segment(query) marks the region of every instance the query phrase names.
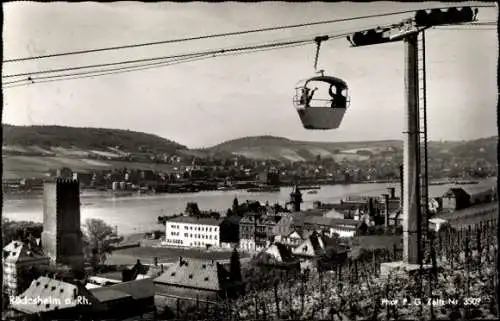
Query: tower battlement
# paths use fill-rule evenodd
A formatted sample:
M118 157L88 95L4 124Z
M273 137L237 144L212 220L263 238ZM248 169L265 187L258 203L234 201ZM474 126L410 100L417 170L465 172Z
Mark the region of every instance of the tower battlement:
M79 185L79 181L77 179L69 178L61 178L57 177L55 181L54 183L55 183L58 185L70 185L68 186L75 185Z

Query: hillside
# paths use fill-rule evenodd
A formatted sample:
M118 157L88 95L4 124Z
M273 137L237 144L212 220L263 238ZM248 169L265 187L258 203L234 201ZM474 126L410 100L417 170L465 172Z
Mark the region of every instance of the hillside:
M253 160L274 160L284 162L309 161L330 158L338 162L346 161L354 166L361 166L361 162L374 162L378 168L386 161L402 161L402 141L396 140L352 142L316 142L296 141L281 137L267 136L246 137L232 140L205 149L190 149L178 143L155 135L125 130L94 128L79 128L56 126L19 126L3 125L3 178L38 177L46 175L47 171L67 167L80 171L106 170L126 167L138 169L152 169L162 171L168 171L180 164L191 164L193 157L200 158L228 159L238 155ZM447 168L462 168L469 165L478 168L490 168L495 165L497 158L497 137L492 137L468 141L429 142L430 165L437 171Z
M84 152L95 151L110 155L114 154L122 156L125 153L172 153L178 150L186 149L186 147L170 140L154 135L126 130L97 128L83 128L56 126L21 126L3 125L3 142L2 146L7 147L12 151L18 150L20 152L31 152L35 154L51 154L62 148L66 148L73 149L75 154Z
M207 149L207 152L214 153L228 153L236 155L240 155L252 159L269 159L285 161L307 161L316 159L318 156L323 157L330 157L336 159L362 159L367 157L371 154L387 153L391 153L396 151L402 147L402 142L397 140L377 141L345 142L318 142L296 141L280 137L266 136L257 136L255 137L248 137L227 141Z
M316 159L318 155L322 157L330 157L336 160L363 160L372 155L387 155L402 154L403 141L398 140L344 142L319 142L295 141L280 137L266 136L256 136L254 137L246 137L227 141L207 149L208 153L223 153L243 156L252 159L269 159L287 161L307 161ZM429 158L447 155L461 159L475 159L480 158L492 163L496 163L496 151L497 137L490 137L467 141L452 141L436 142L432 141L428 143Z

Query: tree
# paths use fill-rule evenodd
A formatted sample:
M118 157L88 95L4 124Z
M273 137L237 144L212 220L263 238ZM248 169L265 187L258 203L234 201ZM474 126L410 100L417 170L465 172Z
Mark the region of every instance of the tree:
M195 202L188 202L186 206L186 210L185 211L188 216L198 216L200 215L200 211L197 203Z
M25 242L30 241L34 238L40 238L43 230L43 224L35 222L27 221L13 221L6 218L2 218L2 236L3 244L6 245L15 240L17 240Z
M230 263L230 276L232 281L237 282L242 282L241 265L239 254L237 251L236 247L235 247L231 256Z
M232 209L234 213L235 212L237 211L239 207L239 203L237 197L235 197L233 201Z
M85 231L83 236L84 242L84 252L86 257L91 263L94 268L99 264L103 264L105 262L107 255L112 253L113 248L112 245L118 241L116 238L111 238L114 234L113 228L102 220L100 219L91 218L86 220L84 224L84 229Z

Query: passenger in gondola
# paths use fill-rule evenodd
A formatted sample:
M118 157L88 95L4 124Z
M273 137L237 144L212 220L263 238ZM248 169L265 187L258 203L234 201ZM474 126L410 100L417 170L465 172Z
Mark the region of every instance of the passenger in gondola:
M307 96L306 107L310 107L310 103L312 99L315 92L316 91L319 89L317 87L312 90L310 92L308 88L309 94Z
M331 97L331 107L333 108L337 106L337 96L338 96L337 92L337 88L335 84L331 84L328 92Z
M344 96L340 91L335 99L336 105L336 107L345 108L346 106L347 100L345 96Z
M302 105L306 105L307 101L308 101L309 93L310 89L306 87L304 87L303 86L302 91L299 104Z
M329 93L332 98L331 107L333 108L338 107L342 108L346 107L347 98L346 100L346 98L339 89L336 85L332 84L329 89Z

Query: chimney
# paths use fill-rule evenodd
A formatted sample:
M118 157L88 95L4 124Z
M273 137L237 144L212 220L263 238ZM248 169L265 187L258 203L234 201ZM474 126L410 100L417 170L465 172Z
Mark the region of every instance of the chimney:
M385 228L387 229L389 225L389 197L391 197L387 194L383 194L385 203Z
M395 189L394 187L391 187L387 188L389 198L392 199L396 198L395 197Z
M375 213L374 212L373 198L371 197L369 197L368 202L368 212L370 217L373 217Z

